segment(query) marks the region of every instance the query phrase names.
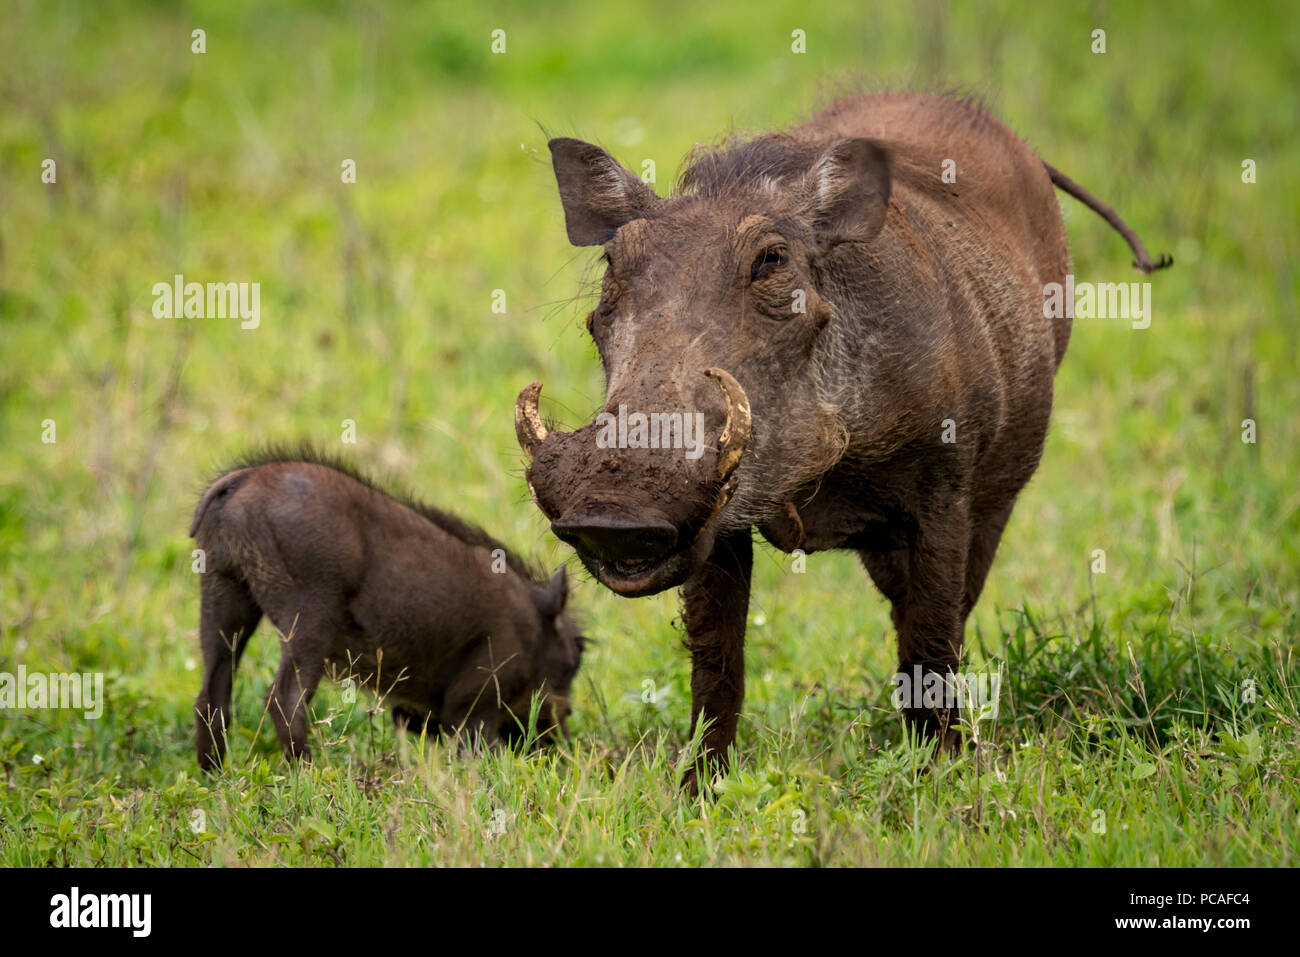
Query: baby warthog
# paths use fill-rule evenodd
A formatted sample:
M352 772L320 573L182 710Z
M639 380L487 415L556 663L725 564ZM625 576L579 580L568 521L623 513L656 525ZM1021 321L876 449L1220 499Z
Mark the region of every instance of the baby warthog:
M580 663L583 638L565 610L568 583L562 568L547 582L490 536L444 512L386 494L347 467L306 449L290 455L268 452L242 462L213 481L198 504L190 531L202 551L200 638L204 664L203 683L195 705L197 757L202 769L216 768L224 758L233 676L249 637L264 613L282 635L281 663L266 702L286 756L309 758L306 709L327 666L336 678L349 678L376 691L390 705L395 723L465 734L489 744L518 736L527 720L534 691L543 694L539 729L549 736L563 731L570 708L569 689Z

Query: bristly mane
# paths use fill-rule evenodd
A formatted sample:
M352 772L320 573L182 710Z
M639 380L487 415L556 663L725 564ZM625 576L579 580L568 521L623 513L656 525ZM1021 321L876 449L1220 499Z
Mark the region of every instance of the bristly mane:
M820 152L820 148L782 132L762 133L749 140L735 134L717 145L700 145L691 150L684 162L684 169L673 189L672 195L717 195L731 188L767 180L779 182L798 178L806 173Z
M798 179L807 173L825 149L827 143L795 136L796 123L786 129L750 134L734 131L711 144L697 144L684 158L682 171L671 192L671 196L718 195L732 189L768 181L778 184ZM863 109L865 101L880 97L903 96L914 98L917 104L933 109L936 101L955 125L965 125L977 132L997 122L981 96L968 90L949 88L930 92L898 90L861 90L836 97L808 120L842 111Z
M545 585L548 580L539 568L482 529L454 515L420 501L402 489L395 490L384 488L350 461L324 452L306 441L295 446L275 443L262 445L244 453L231 465L213 477L212 482L239 469L278 463L299 463L319 465L341 473L380 494L388 497L411 509L445 532L469 545L482 547L490 551L500 548L505 553L507 566L534 584Z

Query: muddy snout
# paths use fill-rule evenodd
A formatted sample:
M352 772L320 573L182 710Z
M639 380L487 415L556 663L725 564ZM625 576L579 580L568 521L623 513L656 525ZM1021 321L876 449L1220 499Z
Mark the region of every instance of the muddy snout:
M628 403L613 404L592 423L570 434L548 430L540 419L537 404L541 386L537 382L522 390L516 408L516 426L520 445L531 461L527 474L532 495L560 539L573 547L589 570L605 585L624 595L648 594L679 584L700 557L694 553L712 537L705 530L731 497L750 434L750 408L743 390L732 376L718 368L703 372L718 388L707 428L704 413L628 413Z
M571 433L553 433L539 449L527 476L534 497L557 537L573 548L591 574L608 587L625 596L647 594L673 586L694 565L690 550L710 516L716 485L701 480L706 468L654 449L609 449L598 446L592 425Z

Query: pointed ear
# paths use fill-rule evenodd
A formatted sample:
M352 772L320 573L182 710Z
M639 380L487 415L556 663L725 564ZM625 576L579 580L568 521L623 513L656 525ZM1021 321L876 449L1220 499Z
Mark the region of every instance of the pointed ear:
M644 217L659 197L637 177L624 168L600 147L573 138L554 138L549 143L569 240L575 246L604 245L624 223Z
M875 141L862 138L842 140L830 148L808 175L809 212L817 239L827 245L842 241L866 241L872 238L883 225L890 197L891 181L887 154Z
M559 616L564 610L567 604L568 592L567 574L564 566L560 566L545 587L534 586L534 598L539 611L544 617L551 618Z

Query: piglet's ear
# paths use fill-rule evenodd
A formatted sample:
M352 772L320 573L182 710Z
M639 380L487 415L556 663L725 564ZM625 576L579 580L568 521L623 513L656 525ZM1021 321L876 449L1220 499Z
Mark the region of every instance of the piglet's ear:
M659 197L632 172L624 168L600 147L573 138L556 138L549 141L555 175L565 216L568 238L574 246L593 246L605 244L623 224L645 216Z
M887 153L880 145L870 139L856 138L840 141L828 149L809 174L805 184L808 197L808 213L819 241L828 245L844 241L867 241L874 237L883 225L891 192L891 180Z
M568 594L567 572L564 566L560 566L545 587L534 587L534 598L540 613L545 617L551 618L559 616L564 610L567 604Z

